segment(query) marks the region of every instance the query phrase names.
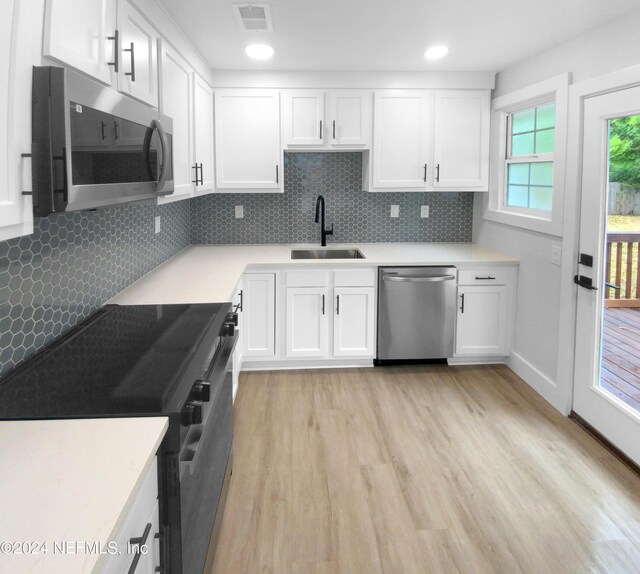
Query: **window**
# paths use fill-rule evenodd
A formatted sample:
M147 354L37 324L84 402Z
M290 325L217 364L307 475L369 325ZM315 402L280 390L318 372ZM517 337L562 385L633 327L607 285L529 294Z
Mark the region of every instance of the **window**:
M562 236L563 188L564 184L569 74L564 74L496 98L492 101L492 128L493 134L491 148L490 189L484 201L484 218L489 220L558 236Z
M505 205L510 207L540 210L548 212L552 211L553 177L553 159L555 128L555 102L508 114L508 136L506 161L505 194Z

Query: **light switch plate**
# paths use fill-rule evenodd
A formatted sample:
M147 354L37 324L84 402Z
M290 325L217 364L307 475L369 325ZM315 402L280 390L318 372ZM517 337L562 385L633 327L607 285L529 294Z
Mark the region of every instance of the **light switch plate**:
M420 210L420 217L423 218L428 218L429 216L429 206L427 205L421 205Z
M562 249L561 247L557 245L553 245L551 251L551 262L552 264L560 266L561 265L562 253Z
M244 216L244 210L243 205L236 205L235 208L235 218L238 219L242 219Z
M391 205L390 216L390 217L394 218L398 218L399 216L399 205Z
M161 230L161 216L157 215L159 216L155 216L154 222L155 228L155 234L159 234Z

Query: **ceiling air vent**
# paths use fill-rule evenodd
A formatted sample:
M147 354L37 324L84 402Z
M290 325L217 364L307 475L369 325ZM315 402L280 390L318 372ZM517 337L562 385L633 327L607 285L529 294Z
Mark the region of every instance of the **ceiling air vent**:
M241 29L247 31L272 31L272 25L269 4L243 4L238 3L232 5L236 18Z

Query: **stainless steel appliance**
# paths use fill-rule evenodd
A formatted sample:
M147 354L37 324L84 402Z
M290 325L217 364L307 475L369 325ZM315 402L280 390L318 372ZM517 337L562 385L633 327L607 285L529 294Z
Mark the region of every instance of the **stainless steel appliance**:
M378 313L377 364L394 361L411 361L445 359L453 356L456 270L452 265L444 267L389 267L379 268Z
M34 67L32 95L32 144L33 202L35 215L44 216L58 212L91 209L153 199L173 192L172 120L151 107L136 101L71 70L58 67Z
M214 304L123 306L106 306L62 338L39 353L0 382L0 420L100 417L167 416L169 427L158 453L160 532L147 534L159 537L161 549L160 571L169 574L199 574L203 572L210 548L215 550L215 535L221 520L231 471L232 423L232 354L236 340L235 329L237 314L231 312L231 303Z

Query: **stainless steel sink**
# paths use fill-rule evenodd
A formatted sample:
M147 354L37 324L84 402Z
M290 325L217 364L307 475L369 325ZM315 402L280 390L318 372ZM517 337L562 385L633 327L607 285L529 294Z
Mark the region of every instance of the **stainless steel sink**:
M291 258L294 259L365 259L364 255L357 249L321 249L299 250L295 249L291 251Z

